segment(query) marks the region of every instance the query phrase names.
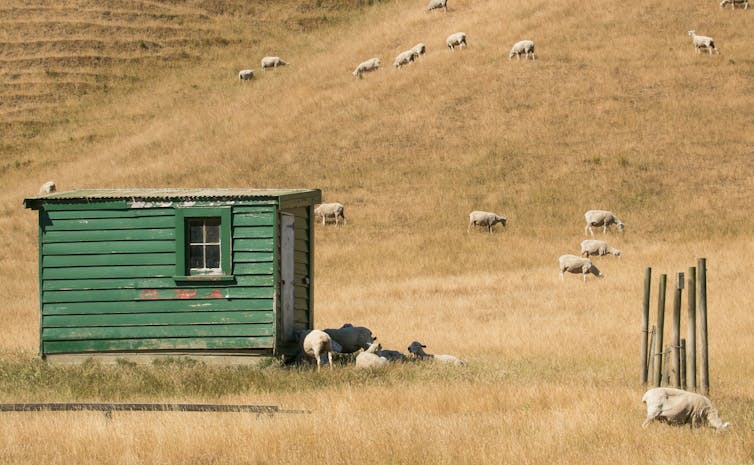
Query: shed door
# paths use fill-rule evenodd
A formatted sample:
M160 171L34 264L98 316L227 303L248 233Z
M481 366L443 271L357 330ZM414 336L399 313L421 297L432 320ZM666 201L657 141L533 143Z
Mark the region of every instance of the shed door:
M295 288L294 281L294 269L295 265L294 260L295 232L295 219L294 215L287 213L281 213L280 222L280 232L281 236L280 241L281 262L280 266L281 286L281 316L282 334L284 341L289 341L293 340L294 330L294 293Z

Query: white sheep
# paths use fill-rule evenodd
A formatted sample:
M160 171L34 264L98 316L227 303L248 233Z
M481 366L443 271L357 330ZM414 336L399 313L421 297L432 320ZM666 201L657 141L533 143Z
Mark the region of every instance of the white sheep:
M331 338L326 332L314 329L310 331L299 331L299 337L304 336L303 343L303 353L308 356L315 359L317 364L317 369L319 372L322 362L322 357L325 353L331 370L333 368L332 357L333 351Z
M344 215L344 207L341 203L334 202L332 203L323 203L314 209L314 214L315 218L321 218L322 223L324 226L329 218L334 218L336 226L341 224L340 223L341 218L344 224L348 223Z
M407 349L412 355L421 360L426 359L432 359L444 363L452 364L460 366L464 366L466 364L456 356L444 354L436 355L438 354L428 354L423 350L427 346L417 341L413 341Z
M500 223L505 228L507 221L506 217L499 216L494 213L482 211L472 211L469 215L469 224L466 231L469 232L472 226L482 226L487 227L489 233L493 233L495 224Z
M723 8L728 4L731 4L733 10L734 9L736 8L736 4L740 4L742 5L744 9L748 9L749 5L749 4L748 0L724 0L720 3L720 7Z
M426 46L425 44L420 42L410 49L417 53L417 56L421 57L422 54L423 56L426 52Z
M466 33L462 32L457 32L447 37L446 41L448 48L453 52L456 46L460 48L467 47L467 37Z
M42 195L48 194L56 192L56 184L52 181L48 181L41 185L40 189L39 190L39 194Z
M515 43L511 49L509 55L509 61L515 55L519 61L520 57L523 53L526 59L536 60L535 49L535 45L533 41L529 40L522 40Z
M331 338L341 346L340 353L353 353L361 349L367 350L376 338L372 334L371 329L364 327L356 327L347 322L341 328L335 329L325 329L324 332L328 334Z
M642 402L646 404L647 416L642 425L644 429L654 420L676 425L688 424L692 427L699 427L705 424L717 430L726 430L730 424L729 422L723 423L716 408L708 398L702 395L674 388L664 387L649 389L642 397Z
M245 80L249 80L253 79L254 75L254 70L252 69L244 69L246 70L241 70L239 73L239 80L243 81Z
M352 74L356 77L361 79L363 74L369 72L375 71L379 69L381 62L379 58L372 58L359 64L356 68Z
M277 56L268 56L261 59L261 67L264 72L268 68L276 68L276 67L288 65L288 63Z
M559 257L560 279L564 281L564 273L567 271L574 274L581 273L583 277L584 283L586 280L586 275L590 273L601 278L605 276L591 261L591 260L570 254L566 254Z
M692 39L697 54L701 53L701 49L707 49L711 56L714 52L719 54L719 51L716 47L713 38L706 36L696 35L695 30L691 30L687 32Z
M585 226L585 234L590 233L593 237L594 235L592 228L594 226L603 226L603 235L608 231L611 225L615 224L618 232L624 232L624 224L613 212L604 210L590 210L585 213L586 228Z
M379 355L379 351L381 351L381 345L378 343L372 343L367 350L363 351L356 356L355 367L359 369L372 369L384 367L389 364L388 359Z
M430 11L440 9L442 8L447 14L447 0L430 0L426 8L425 9L425 13L428 13Z
M396 56L394 63L394 67L399 68L414 61L420 55L412 49L401 52L401 53Z
M609 245L606 241L589 239L581 242L581 255L588 258L588 257L593 255L600 256L611 254L614 256L621 256L621 251Z

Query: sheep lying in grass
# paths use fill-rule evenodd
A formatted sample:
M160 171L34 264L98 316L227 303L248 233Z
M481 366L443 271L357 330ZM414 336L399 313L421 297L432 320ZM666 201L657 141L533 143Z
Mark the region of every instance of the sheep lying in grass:
M358 354L355 361L355 367L359 369L371 369L384 367L389 363L387 358L380 356L381 346L379 343L372 343L368 349Z
M749 4L748 0L723 0L720 4L720 8L724 8L727 4L731 4L733 10L734 9L736 8L736 4L741 4L743 8L744 9L748 9L749 5Z
M692 427L699 427L705 424L719 431L728 429L729 422L722 423L717 410L709 399L702 395L674 388L662 387L648 390L642 397L642 402L646 404L647 416L642 425L644 429L654 420L676 425L688 424Z
M447 14L447 0L430 0L426 8L425 9L425 13L442 8Z
M56 184L52 181L48 181L41 185L40 189L39 190L39 194L42 195L48 194L56 192Z
M332 203L323 203L316 207L314 211L315 219L321 218L322 224L325 225L328 219L333 218L337 227L340 223L341 218L344 225L347 223L344 214L344 206L336 202Z
M363 74L369 72L375 71L379 69L381 62L378 58L373 58L363 62L358 65L352 74L360 79L361 79Z
M331 338L341 346L340 353L352 353L356 352L360 349L368 349L375 339L370 329L365 327L356 327L347 322L341 328L335 329L325 329L324 332L328 334Z
M244 69L246 70L241 70L239 73L239 80L243 81L245 80L249 80L253 79L254 75L254 70L250 69Z
M288 63L279 57L275 56L268 56L261 59L261 67L264 72L268 68L276 68L276 67L288 65Z
M586 275L590 273L601 278L605 275L588 259L570 254L566 254L559 257L560 279L564 281L564 273L567 271L574 274L581 273L583 277L584 283L586 280Z
M611 225L615 224L618 232L624 232L624 224L613 212L604 210L590 210L585 213L586 228L585 226L585 234L590 233L593 237L594 235L592 228L594 226L603 226L603 235L609 230Z
M701 49L706 49L711 56L713 52L719 54L719 50L717 49L713 38L706 36L696 35L695 30L691 30L687 32L692 39L697 54L701 53Z
M400 53L395 59L394 63L394 67L399 68L414 61L418 57L418 53L411 49L412 50L407 50Z
M536 60L536 56L534 52L535 50L535 45L533 41L529 40L523 40L515 43L510 51L509 56L509 61L515 55L519 61L522 54L526 59Z
M446 41L448 48L453 52L456 46L460 48L467 47L467 37L466 33L462 32L457 32L447 37Z
M581 242L581 255L586 258L593 255L600 256L611 254L614 256L621 256L621 251L609 245L606 241L589 239Z
M489 233L493 233L495 224L499 223L505 228L507 221L506 217L499 216L494 213L482 211L472 211L469 215L469 223L467 228L467 232L469 232L473 225L475 227L482 226L487 228Z
M408 351L417 358L421 360L430 359L445 363L452 364L460 366L464 366L465 364L462 360L455 356L443 354L439 355L426 353L423 349L427 347L418 341L414 341L408 346Z
M333 350L331 337L323 331L316 330L298 332L299 338L303 336L302 348L303 354L316 360L317 365L317 369L319 372L322 362L322 357L325 353L331 370L333 367L332 358Z
M380 356L385 358L389 361L394 361L403 362L407 360L407 356L399 351L383 349L380 348L376 353Z

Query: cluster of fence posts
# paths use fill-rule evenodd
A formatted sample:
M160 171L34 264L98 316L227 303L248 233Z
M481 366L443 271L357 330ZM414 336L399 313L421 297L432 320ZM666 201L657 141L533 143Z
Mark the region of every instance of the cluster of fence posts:
M699 331L700 379L701 393L705 395L709 394L709 382L707 326L706 258L699 258L696 267L689 267L687 275L682 272L676 273L673 300L671 344L663 347L667 274L660 274L657 310L657 324L649 329L651 275L651 268L647 268L645 274L642 311L641 354L641 383L645 385L651 383L655 388L664 385L696 391L697 387L697 323ZM681 339L681 319L682 297L684 287L687 291L688 339ZM697 300L699 305L697 314Z

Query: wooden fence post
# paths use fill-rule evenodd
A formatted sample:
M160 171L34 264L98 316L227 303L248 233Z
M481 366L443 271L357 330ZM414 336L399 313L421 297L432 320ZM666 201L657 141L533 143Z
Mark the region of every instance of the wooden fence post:
M709 378L708 355L708 340L707 321L708 315L707 300L706 277L706 258L700 258L697 263L698 273L698 279L699 297L698 301L699 307L699 317L700 349L700 376L701 392L704 396L709 394Z
M662 273L660 276L658 300L657 326L656 348L657 352L655 355L654 377L655 387L660 387L662 379L662 365L663 343L664 319L665 298L667 275Z
M680 388L685 390L687 389L686 374L686 351L687 347L686 343L686 339L681 339L680 348L680 380L681 384Z
M651 267L647 267L645 272L644 289L642 312L641 345L641 384L646 385L648 381L648 359L647 355L648 333L650 299L651 273Z
M687 280L688 314L688 318L687 329L688 333L687 338L687 385L689 390L696 391L697 386L696 381L696 267L690 267L688 271Z
M681 388L681 383L680 376L681 372L680 349L680 328L682 291L684 287L684 274L680 271L676 276L673 306L672 327L672 339L671 343L672 353L672 386L676 388Z
M667 345L664 352L663 375L663 381L666 386L670 386L670 365L669 361L671 354L671 346Z
M656 334L656 328L653 324L651 331L651 335L649 344L648 357L648 374L653 377L649 381L655 384L654 377L655 352Z

